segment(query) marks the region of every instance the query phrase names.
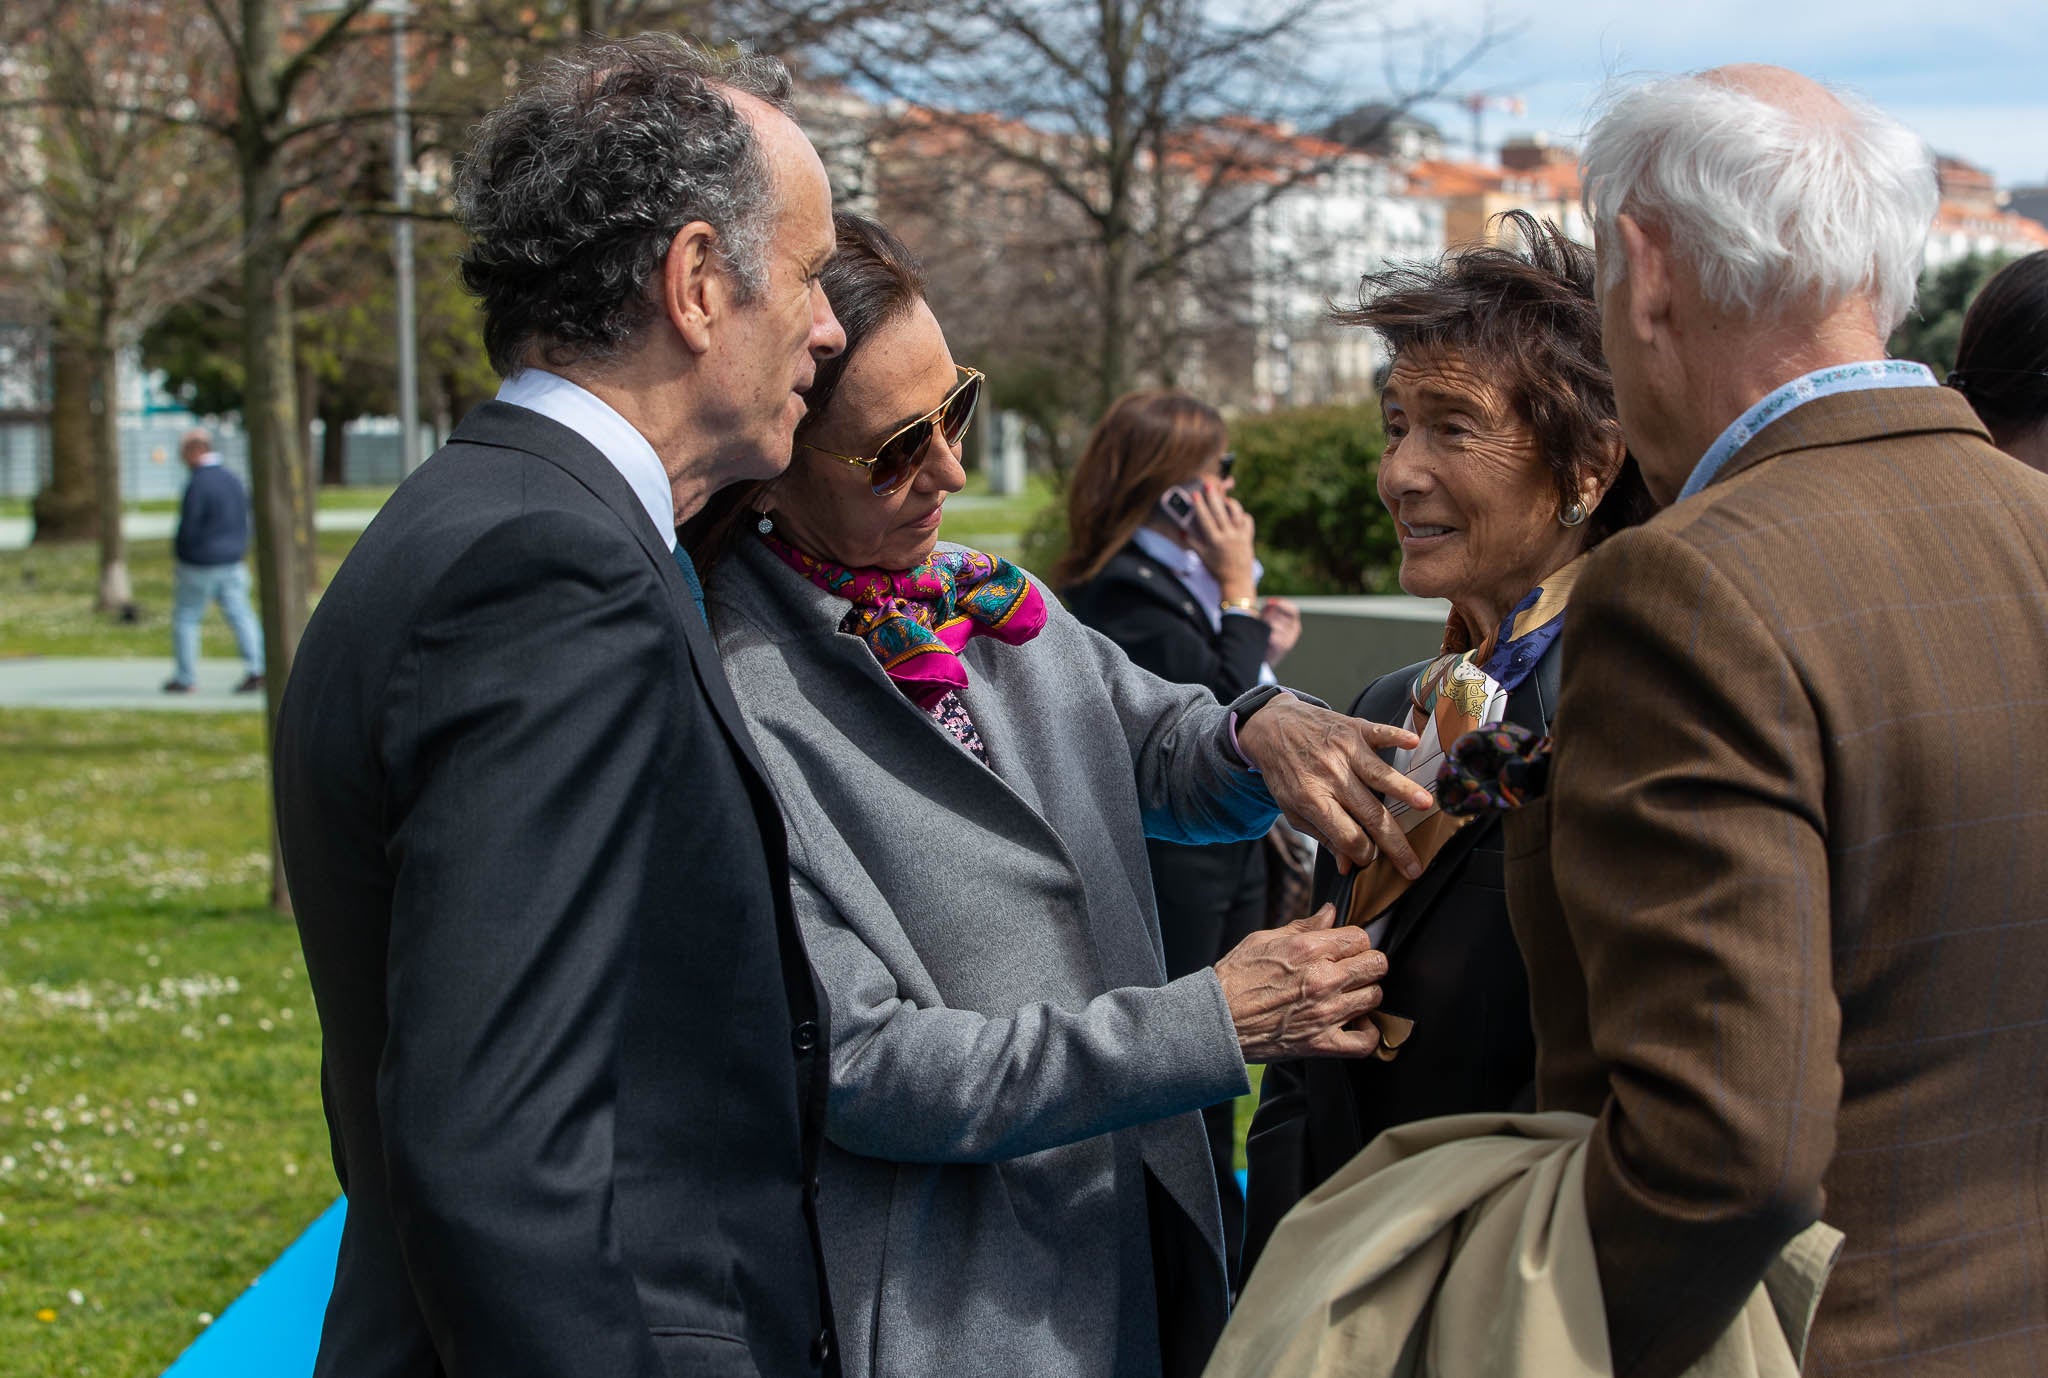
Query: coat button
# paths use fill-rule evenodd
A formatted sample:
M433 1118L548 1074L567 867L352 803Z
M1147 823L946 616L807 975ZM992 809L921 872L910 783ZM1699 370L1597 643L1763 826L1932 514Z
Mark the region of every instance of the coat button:
M821 1329L812 1341L811 1350L811 1360L813 1364L822 1366L831 1356L833 1347L832 1336L830 1329Z
M792 1045L797 1055L807 1055L815 1051L819 1040L819 1027L815 1021L805 1020L795 1026L792 1033Z

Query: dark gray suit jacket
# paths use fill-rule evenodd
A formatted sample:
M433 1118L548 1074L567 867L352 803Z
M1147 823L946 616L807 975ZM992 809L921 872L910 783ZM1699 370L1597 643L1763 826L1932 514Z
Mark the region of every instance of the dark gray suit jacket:
M789 902L783 826L697 610L660 536L616 469L573 432L528 410L493 401L477 410L385 506L329 586L297 652L277 729L276 800L281 843L325 1038L323 1078L336 1162L350 1205L317 1371L325 1378L605 1374L607 1378L812 1374L829 1351L810 1198L825 1092L816 1000Z

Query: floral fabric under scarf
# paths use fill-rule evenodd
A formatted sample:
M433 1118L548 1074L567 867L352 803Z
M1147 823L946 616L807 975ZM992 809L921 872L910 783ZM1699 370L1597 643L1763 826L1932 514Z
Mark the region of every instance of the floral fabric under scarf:
M967 685L969 676L959 653L973 636L990 635L1008 644L1022 644L1037 635L1048 618L1043 596L1024 572L1007 560L969 550L936 550L922 563L908 570L855 569L818 559L770 535L761 539L780 559L824 590L849 601L853 606L842 629L862 638L888 676L920 707L928 711L946 695Z

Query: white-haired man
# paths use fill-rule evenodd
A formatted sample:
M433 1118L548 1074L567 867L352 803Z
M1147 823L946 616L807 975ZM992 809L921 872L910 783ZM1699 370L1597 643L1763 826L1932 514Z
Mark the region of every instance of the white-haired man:
M2041 794L2040 712L2048 702L2048 480L1994 450L1966 403L1917 366L1884 359L1884 340L1910 307L1937 188L1924 144L1868 105L1778 68L1736 67L1644 85L1611 104L1585 153L1587 197L1602 262L1604 334L1629 445L1668 511L1595 552L1574 594L1549 798L1512 823L1510 895L1538 1022L1540 1104L1598 1115L1584 1184L1617 1375L1652 1378L1681 1372L1724 1328L1784 1243L1818 1217L1847 1234L1808 1351L1812 1371L1866 1375L2048 1373L2048 1002L2048 811Z

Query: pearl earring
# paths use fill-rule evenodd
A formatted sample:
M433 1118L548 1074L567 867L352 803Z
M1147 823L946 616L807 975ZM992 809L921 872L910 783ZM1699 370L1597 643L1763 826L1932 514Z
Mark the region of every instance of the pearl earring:
M774 525L770 516L763 512L756 524L756 531L764 536L772 532Z

